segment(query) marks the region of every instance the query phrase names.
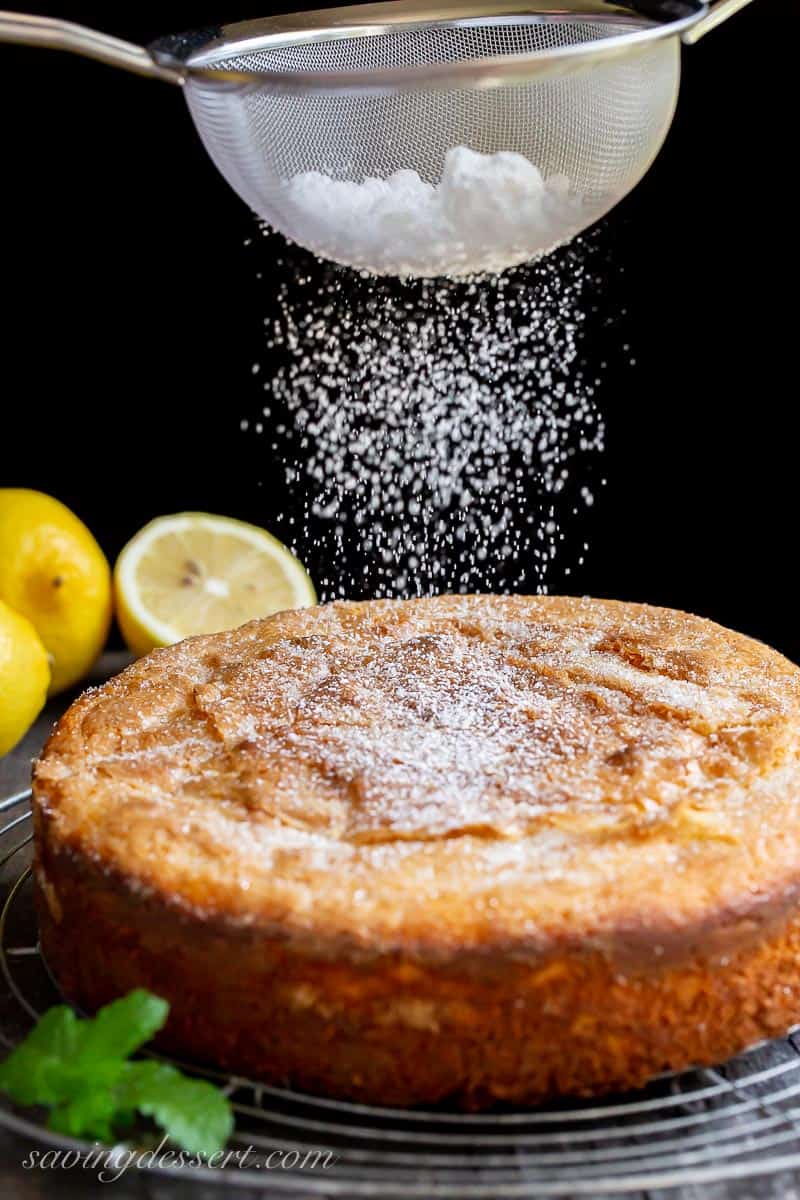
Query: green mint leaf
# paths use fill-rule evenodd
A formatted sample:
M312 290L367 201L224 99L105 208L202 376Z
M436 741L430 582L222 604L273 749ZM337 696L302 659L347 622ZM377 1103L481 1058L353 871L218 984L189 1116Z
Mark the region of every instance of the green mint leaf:
M186 1077L174 1067L155 1061L129 1063L118 1092L120 1105L135 1107L144 1115L151 1117L179 1147L193 1154L212 1155L223 1148L233 1128L233 1119L230 1105L223 1093L209 1082Z
M79 1041L76 1054L79 1060L90 1065L93 1060L114 1059L123 1060L151 1038L165 1023L169 1010L168 1002L142 989L137 989L100 1009L94 1019L80 1022Z
M79 1095L85 1085L100 1089L114 1087L129 1053L147 1040L164 1022L168 1009L166 1002L140 989L102 1009L93 1020L80 1020L70 1007L58 1006L46 1012L28 1036L0 1066L0 1088L22 1105L38 1104L53 1105Z
M76 1053L79 1035L79 1022L73 1010L66 1006L57 1006L47 1011L24 1041L0 1065L0 1090L7 1092L19 1105L52 1104L61 1099L63 1092L61 1073L63 1067Z
M112 1143L115 1139L112 1124L116 1119L116 1096L111 1089L85 1087L71 1099L52 1109L48 1119L48 1127L57 1132L75 1137L86 1137Z
M75 1053L78 1041L80 1021L73 1009L66 1005L60 1005L49 1009L44 1013L26 1039L24 1044L30 1049L35 1049L56 1057L68 1057Z
M50 1108L48 1126L61 1133L114 1142L114 1126L129 1127L135 1110L157 1122L174 1142L191 1153L213 1154L223 1147L233 1125L231 1107L223 1094L210 1083L187 1078L175 1068L157 1061L127 1062L128 1056L164 1025L169 1009L167 1002L140 988L101 1009L93 1020L81 1020L66 1005L53 1008L44 1015L22 1044L0 1065L0 1088L21 1105L41 1104Z

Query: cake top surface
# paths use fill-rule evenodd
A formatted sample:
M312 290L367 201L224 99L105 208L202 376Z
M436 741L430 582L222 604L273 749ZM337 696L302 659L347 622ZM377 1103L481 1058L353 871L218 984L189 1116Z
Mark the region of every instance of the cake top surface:
M192 639L144 658L102 687L85 693L66 713L35 769L35 803L48 843L90 859L130 887L210 919L272 928L320 946L399 947L433 953L515 946L541 950L562 942L667 943L701 924L735 931L793 898L800 879L800 669L760 643L688 614L621 602L549 597L448 596L422 600L343 603L279 614L231 632Z

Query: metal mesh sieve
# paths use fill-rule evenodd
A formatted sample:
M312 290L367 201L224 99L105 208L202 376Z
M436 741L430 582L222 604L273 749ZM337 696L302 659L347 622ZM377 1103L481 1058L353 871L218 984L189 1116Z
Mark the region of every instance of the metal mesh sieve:
M497 240L505 231L486 229L484 246L465 245L455 237L429 248L430 270L414 271L423 274L463 273L464 267L487 269L524 261L571 237L605 213L639 181L659 149L671 121L679 83L679 41L675 38L647 42L610 61L587 60L579 69L502 86L365 90L332 87L304 92L276 87L274 76L313 72L358 72L490 60L594 42L632 32L630 21L520 18L439 26L293 45L250 49L202 64L217 70L269 73L269 80L243 89L222 90L206 77L189 77L186 96L205 145L222 173L263 219L295 241L324 256L382 273L405 274L406 263L394 254L391 238L377 251L341 237L330 238L297 202L285 182L304 172L318 172L337 180L385 179L400 170L413 170L430 185L439 183L448 149L462 145L485 154L511 150L531 160L545 179L556 176L569 180L569 200L550 212L545 230L535 225L520 242L504 240L499 263ZM546 244L535 243L543 232Z
M260 217L294 240L329 258L384 274L455 274L503 268L545 252L592 224L636 185L661 147L673 115L679 85L681 41L695 42L752 0L525 0L392 0L205 29L161 40L148 50L58 19L0 11L0 40L69 50L142 75L182 85L202 139L221 172Z

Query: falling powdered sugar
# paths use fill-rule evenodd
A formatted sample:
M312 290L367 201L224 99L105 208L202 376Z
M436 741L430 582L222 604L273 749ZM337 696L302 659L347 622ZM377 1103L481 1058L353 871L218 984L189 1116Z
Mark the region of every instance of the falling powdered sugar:
M593 239L582 239L561 254L499 277L465 281L382 281L280 255L278 237L268 234L269 287L266 353L253 372L265 394L257 412L241 419L242 431L268 439L267 461L283 465L287 511L269 518L307 563L322 599L418 595L454 591L547 591L557 563L560 588L585 557L588 511L603 480L598 469L606 430L594 396L602 368L588 369L581 354L587 313L591 311Z
M524 156L514 152L483 154L458 145L447 152L440 182L435 185L422 180L415 170L399 170L385 179L369 177L360 182L335 179L316 171L296 175L283 184L285 203L296 239L324 257L381 275L430 277L500 271L545 253L574 234L581 225L581 202L570 191L570 181L564 176L543 177L539 169Z

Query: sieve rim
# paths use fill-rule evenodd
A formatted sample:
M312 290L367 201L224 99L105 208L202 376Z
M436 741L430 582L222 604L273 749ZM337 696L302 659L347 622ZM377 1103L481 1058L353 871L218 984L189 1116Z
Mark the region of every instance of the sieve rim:
M708 14L708 0L537 0L521 4L502 0L447 0L435 5L420 0L410 3L388 2L290 14L218 26L159 39L148 48L157 64L179 69L186 77L226 87L265 87L283 94L338 93L388 94L405 91L501 87L618 59L641 47L681 36ZM491 58L356 71L272 71L265 69L215 69L213 64L254 52L430 28L462 28L481 24L563 22L582 20L631 25L631 30L592 41Z

